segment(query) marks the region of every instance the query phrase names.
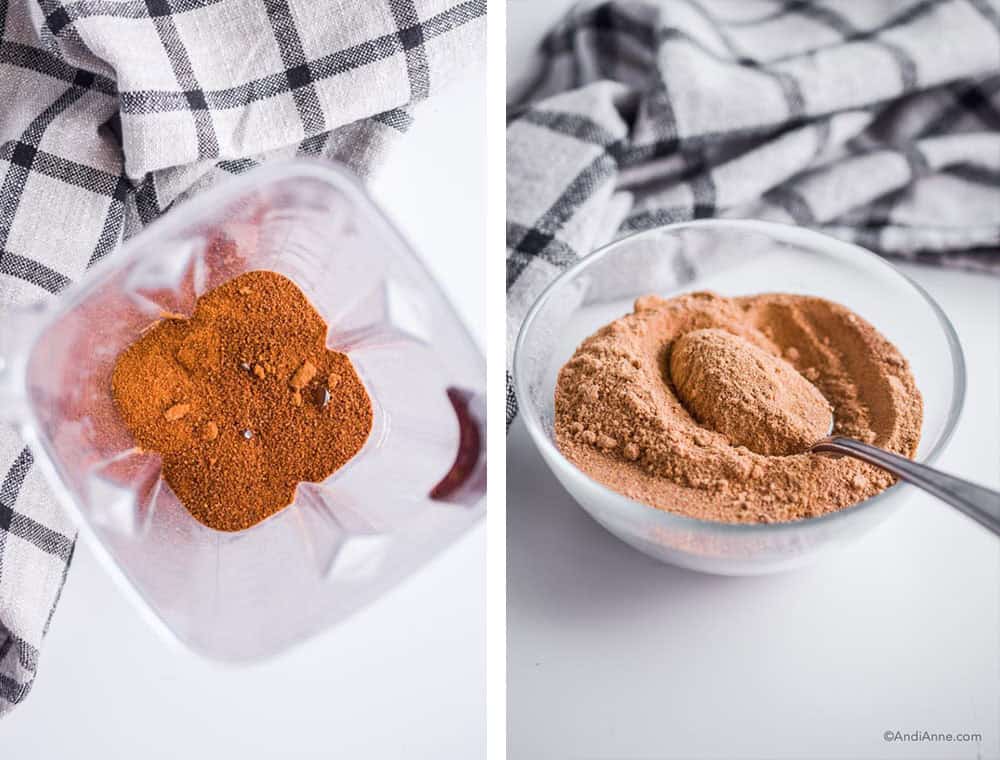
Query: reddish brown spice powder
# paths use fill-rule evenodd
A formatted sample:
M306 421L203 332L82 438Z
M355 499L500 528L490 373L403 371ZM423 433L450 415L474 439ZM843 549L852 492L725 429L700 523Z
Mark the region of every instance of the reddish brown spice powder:
M897 349L871 325L841 305L816 297L778 293L729 298L710 292L694 292L667 299L647 295L636 300L633 312L608 324L586 339L560 371L555 392L555 432L558 446L567 459L593 479L626 496L664 510L715 522L782 522L818 516L862 501L888 488L895 481L888 473L850 458L833 458L807 452L810 444L826 435L832 420L836 431L912 458L918 448L922 419L922 399L907 361Z
M111 380L115 404L138 447L162 456L164 478L193 517L211 528L230 532L248 528L292 503L297 483L323 481L360 451L373 427L372 403L348 356L325 348L327 325L294 283L276 272L252 271L241 275L199 297L193 315L167 314L118 357Z

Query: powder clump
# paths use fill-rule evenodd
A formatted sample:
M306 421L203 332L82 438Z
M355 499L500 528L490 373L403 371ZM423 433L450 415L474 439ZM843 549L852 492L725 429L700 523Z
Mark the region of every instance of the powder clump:
M586 474L614 490L655 507L693 517L724 522L778 522L816 516L851 505L883 490L895 482L887 473L855 460L803 453L808 445L827 435L832 408L835 433L856 437L912 458L916 450L922 421L922 401L904 356L872 326L841 305L815 297L781 294L727 298L708 291L665 299L647 295L636 300L634 310L586 339L559 372L555 396L555 440L563 454Z

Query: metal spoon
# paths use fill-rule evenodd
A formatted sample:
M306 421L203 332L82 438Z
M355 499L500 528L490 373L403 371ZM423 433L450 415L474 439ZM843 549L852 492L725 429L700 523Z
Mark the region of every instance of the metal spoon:
M844 436L835 435L823 439L812 445L808 451L815 453L849 456L880 468L913 485L927 491L979 523L996 534L1000 535L1000 493L939 471L878 447Z
M851 438L832 434L835 421L832 409L818 391L809 399L818 406L801 418L802 426L796 425L790 444L800 451L813 436L828 435L805 449L813 453L852 457L880 468L936 496L1000 536L1000 493L946 474L896 454ZM680 401L698 418L697 390L705 383L715 384L719 398L736 396L747 378L733 373L707 371L711 358L726 359L719 366L736 366L732 359L743 353L749 356L761 352L742 339L720 330L709 329L689 332L676 341L671 350L670 370ZM725 414L715 415L712 406L699 420L752 449L755 442L739 440L746 432L761 424L769 424L778 414L757 414L758 408L752 404L731 404ZM779 378L777 365L773 369L774 375L764 367L767 361L780 361L766 356L755 363L761 370L750 380L771 389L773 399L778 384L799 381L808 388L810 383L792 367ZM679 373L675 364L676 352L691 348L686 357L690 365L687 372ZM785 452L760 451L766 455ZM699 380L689 382L695 376Z

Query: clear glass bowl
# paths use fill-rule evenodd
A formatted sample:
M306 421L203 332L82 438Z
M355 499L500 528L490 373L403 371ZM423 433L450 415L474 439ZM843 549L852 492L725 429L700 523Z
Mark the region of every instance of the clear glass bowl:
M582 340L603 325L628 312L635 297L649 293L669 296L696 290L712 290L730 296L767 292L812 294L844 304L872 323L907 356L924 401L924 422L917 460L932 463L949 441L963 406L965 387L964 360L959 340L947 317L927 293L881 257L858 247L803 228L753 221L704 220L665 226L621 239L588 256L562 274L544 291L525 318L515 345L513 371L519 409L530 434L550 469L574 498L599 523L628 544L661 561L709 573L732 575L768 573L795 567L856 538L890 515L913 491L903 483L857 505L819 517L781 524L725 524L698 520L654 508L621 495L592 480L564 458L555 445L553 425L556 374Z
M267 165L186 202L130 240L120 253L97 266L69 292L36 307L8 312L0 323L0 419L12 419L21 429L52 489L132 599L162 628L199 653L222 660L245 660L270 655L342 619L380 595L438 553L481 518L485 508L485 363L482 354L432 276L351 176L319 161ZM361 452L323 483L300 483L292 505L247 530L225 534L195 521L160 477L160 457L139 450L117 414L110 395L110 375L117 355L165 311L190 314L198 295L253 268L271 270L287 275L301 288L329 325L327 346L349 354L373 401L374 428Z

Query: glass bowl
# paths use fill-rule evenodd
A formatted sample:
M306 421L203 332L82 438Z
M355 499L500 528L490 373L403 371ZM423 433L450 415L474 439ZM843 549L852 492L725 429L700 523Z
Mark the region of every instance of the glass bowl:
M583 339L608 322L631 311L634 298L651 292L665 297L697 290L712 290L730 296L769 292L812 294L842 303L872 323L907 356L925 404L922 434L916 460L931 464L946 446L960 416L965 394L965 366L959 339L945 314L924 290L883 259L866 250L810 230L778 224L744 220L706 220L669 225L635 234L602 248L561 274L541 295L524 320L514 348L513 374L519 409L530 434L550 469L583 509L614 535L641 551L664 562L704 572L727 575L763 574L798 567L861 536L896 510L914 490L901 483L859 504L814 518L775 524L725 524L690 518L648 506L609 489L582 473L559 453L554 437L554 390L557 373Z

